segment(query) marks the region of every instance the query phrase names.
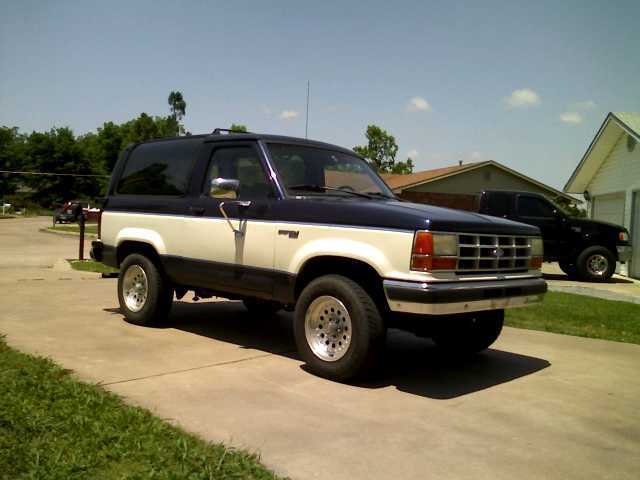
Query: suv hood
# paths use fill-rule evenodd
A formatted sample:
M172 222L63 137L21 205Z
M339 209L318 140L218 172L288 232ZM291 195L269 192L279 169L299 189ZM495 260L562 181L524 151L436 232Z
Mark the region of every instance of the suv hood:
M428 230L450 232L537 236L541 234L537 227L500 218L483 215L476 213L434 206L393 200L370 200L355 198L338 198L334 196L307 196L286 199L281 202L275 202L274 207L279 212L274 212L276 217L289 221L343 225L413 231L418 230Z

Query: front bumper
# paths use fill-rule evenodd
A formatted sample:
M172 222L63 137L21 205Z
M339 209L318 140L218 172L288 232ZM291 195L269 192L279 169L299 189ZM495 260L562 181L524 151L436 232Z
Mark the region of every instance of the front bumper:
M621 262L627 262L631 260L632 254L632 246L630 245L619 245L615 248L617 249L618 261Z
M541 278L504 280L494 281L466 281L435 283L413 282L390 280L384 280L383 285L390 310L397 312L434 315L442 315L487 310L503 309L527 306L541 302L547 289L547 283Z

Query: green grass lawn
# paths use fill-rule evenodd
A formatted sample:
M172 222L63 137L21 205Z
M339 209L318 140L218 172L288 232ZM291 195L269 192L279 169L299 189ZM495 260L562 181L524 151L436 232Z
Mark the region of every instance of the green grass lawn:
M75 224L65 224L61 225L59 224L53 227L46 228L51 231L63 232L74 233L78 233L79 235L80 230L79 225ZM93 235L97 234L97 224L85 224L85 234L93 234Z
M10 348L0 335L0 478L7 479L27 478L40 479L121 479L125 478L148 479L201 479L222 478L267 479L275 478L274 474L261 465L256 456L217 444L208 443L176 427L172 426L143 409L126 405L120 398L99 387L76 381L70 372L45 359L24 354Z
M103 264L94 260L68 260L72 268L76 270L83 271L101 273L113 273L118 272L118 270Z
M640 344L640 304L607 300L585 296L556 292L547 292L543 304L533 307L506 310L505 324L514 327L572 335L631 343Z

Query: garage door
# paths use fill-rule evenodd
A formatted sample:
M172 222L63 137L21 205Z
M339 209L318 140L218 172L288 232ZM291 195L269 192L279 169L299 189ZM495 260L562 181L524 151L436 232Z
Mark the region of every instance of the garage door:
M633 203L632 236L633 249L631 267L632 265L631 274L632 277L640 279L640 192L634 192L633 197Z
M625 193L615 193L617 194L612 194L596 196L593 199L593 210L592 219L604 221L620 225L624 225L624 217L625 197Z

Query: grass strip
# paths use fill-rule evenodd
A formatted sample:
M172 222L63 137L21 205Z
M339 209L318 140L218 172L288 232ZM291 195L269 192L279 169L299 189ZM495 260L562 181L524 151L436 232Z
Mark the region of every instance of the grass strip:
M548 292L542 304L532 307L517 309L508 309L506 313L505 324L513 327L557 333L629 343L640 344L640 304L608 300L580 295L558 292Z
M175 479L179 478L198 479L238 478L247 479L272 479L276 476L260 464L257 456L218 444L208 443L154 416L144 409L127 405L118 397L97 386L87 384L74 379L71 371L61 368L48 359L27 355L9 347L0 335L0 479L36 478L41 479Z
M100 273L105 273L109 274L118 272L118 269L113 268L102 263L94 260L68 260L72 268L79 271L91 272Z

